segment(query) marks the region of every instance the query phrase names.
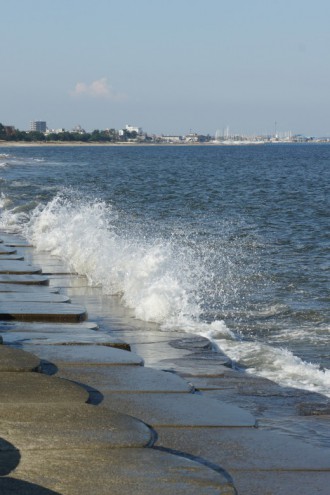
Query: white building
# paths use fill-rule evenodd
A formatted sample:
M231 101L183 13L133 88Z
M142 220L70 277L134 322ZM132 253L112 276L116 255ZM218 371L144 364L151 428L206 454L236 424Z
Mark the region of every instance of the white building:
M199 140L198 134L197 133L193 133L191 132L185 136L184 140L187 142L198 142Z
M124 130L130 133L135 132L139 135L143 133L143 131L141 127L138 127L126 124Z
M163 142L172 143L178 143L182 142L182 138L181 136L173 135L163 135L162 134L161 139Z
M64 128L61 128L57 129L47 129L46 134L58 134L66 132Z
M79 125L74 126L71 132L77 133L80 134L85 134L86 131L82 128L82 126L78 124Z

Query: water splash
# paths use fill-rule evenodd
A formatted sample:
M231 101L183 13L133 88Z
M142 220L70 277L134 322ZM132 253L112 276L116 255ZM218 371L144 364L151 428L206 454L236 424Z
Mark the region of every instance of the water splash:
M198 321L201 313L201 308L196 296L199 292L199 281L204 268L196 257L191 247L179 245L172 239L167 240L163 238L148 235L130 222L126 223L122 217L119 225L117 212L110 205L100 201L89 202L77 197L73 191L67 192L56 197L45 206L38 206L33 212L29 221L24 228L24 235L40 250L46 250L64 259L79 273L86 275L91 283L101 285L105 294L120 294L124 304L133 309L136 318L163 324L167 324L185 320Z

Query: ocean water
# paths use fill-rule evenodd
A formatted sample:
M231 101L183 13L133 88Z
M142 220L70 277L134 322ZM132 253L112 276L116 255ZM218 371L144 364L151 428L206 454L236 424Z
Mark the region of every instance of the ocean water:
M230 147L212 146L86 147L38 147L0 148L0 228L21 232L40 250L48 250L68 261L75 270L87 276L91 284L98 284L109 297L120 297L121 304L130 308L136 321L154 322L161 330L181 330L208 336L246 372L269 378L280 384L318 392L330 397L330 300L329 287L330 265L330 145L277 145Z

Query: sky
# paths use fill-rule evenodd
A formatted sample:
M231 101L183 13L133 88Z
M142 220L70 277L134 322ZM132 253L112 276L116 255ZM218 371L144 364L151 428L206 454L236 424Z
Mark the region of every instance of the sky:
M150 134L185 134L193 132L212 135L228 127L230 133L261 134L289 132L313 136L330 136L330 27L330 0L104 0L0 0L1 37L0 52L0 122L27 131L31 120L45 120L49 128L71 128L78 124L87 130L112 128L119 129L128 124L141 127Z

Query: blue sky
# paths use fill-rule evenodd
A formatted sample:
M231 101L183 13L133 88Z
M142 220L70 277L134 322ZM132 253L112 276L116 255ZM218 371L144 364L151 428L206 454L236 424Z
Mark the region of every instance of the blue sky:
M203 0L124 0L9 0L0 0L1 28L0 122L27 130L30 120L46 120L49 127L70 129L78 123L88 130L99 128L121 128L127 123L140 126L149 133L184 134L191 130L211 134L228 126L232 132L251 133L273 133L276 121L278 131L289 131L311 135L330 135L329 93L330 89L330 27L330 0Z

